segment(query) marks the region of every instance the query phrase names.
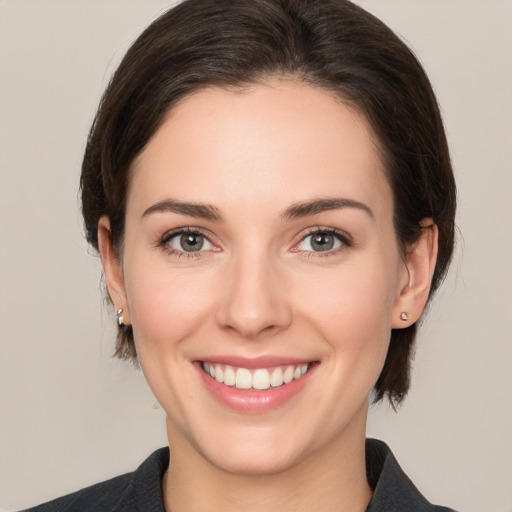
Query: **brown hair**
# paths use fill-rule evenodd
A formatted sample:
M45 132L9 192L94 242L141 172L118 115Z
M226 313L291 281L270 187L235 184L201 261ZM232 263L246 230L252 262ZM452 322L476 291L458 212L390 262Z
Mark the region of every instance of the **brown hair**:
M446 272L453 251L456 192L447 143L437 102L428 78L412 52L385 24L348 0L185 0L153 22L132 45L114 75L102 99L88 139L81 174L82 207L88 241L98 250L98 220L104 214L110 218L112 239L117 252L122 250L126 198L131 164L157 130L167 112L183 97L206 86L238 87L279 76L288 77L335 92L343 101L363 114L373 128L394 198L394 221L397 238L404 247L415 242L421 234L420 220L431 216L439 230L439 251L430 294L438 288ZM403 329L393 329L386 361L375 387L375 401L387 395L392 403L399 403L409 388L411 349L416 333L416 324ZM137 360L131 326L119 328L116 351L118 357Z

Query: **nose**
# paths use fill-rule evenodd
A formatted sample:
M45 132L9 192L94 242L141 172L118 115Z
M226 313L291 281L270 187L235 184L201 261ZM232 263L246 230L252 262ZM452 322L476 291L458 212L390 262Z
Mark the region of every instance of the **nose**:
M269 256L264 254L247 257L240 256L231 266L228 273L229 277L223 283L222 299L217 310L217 322L222 329L248 340L256 340L265 338L283 331L290 326L292 318L292 310L283 273L279 271L279 265L271 260Z

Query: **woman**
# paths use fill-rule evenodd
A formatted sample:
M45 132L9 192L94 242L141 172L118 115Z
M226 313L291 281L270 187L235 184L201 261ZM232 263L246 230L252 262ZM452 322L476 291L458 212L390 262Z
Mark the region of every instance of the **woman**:
M364 441L369 397L398 404L408 391L411 346L425 305L442 280L453 252L455 188L441 117L430 84L416 58L386 26L360 8L344 0L187 0L156 20L129 49L104 96L90 134L82 168L82 204L88 240L101 254L108 292L118 318L117 355L137 362L166 414L169 448L154 453L137 471L59 499L34 510L234 510L242 506L250 510L448 510L430 505L402 472L387 446L375 440Z

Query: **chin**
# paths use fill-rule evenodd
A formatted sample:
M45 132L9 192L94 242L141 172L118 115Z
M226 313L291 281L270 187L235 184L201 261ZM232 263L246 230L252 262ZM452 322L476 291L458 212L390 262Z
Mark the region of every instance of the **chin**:
M259 476L270 475L286 471L301 463L309 453L316 450L314 443L314 432L311 436L305 431L299 431L291 425L250 425L246 422L227 425L217 425L212 421L207 429L202 425L197 429L177 430L170 426L170 447L174 447L189 459L195 459L198 465L207 464L226 473L244 476Z
M210 454L208 458L210 463L219 469L227 473L242 476L264 476L276 474L284 472L300 464L303 459L303 454L296 453L277 448L269 448L261 446L243 447L236 448L234 445L226 452Z

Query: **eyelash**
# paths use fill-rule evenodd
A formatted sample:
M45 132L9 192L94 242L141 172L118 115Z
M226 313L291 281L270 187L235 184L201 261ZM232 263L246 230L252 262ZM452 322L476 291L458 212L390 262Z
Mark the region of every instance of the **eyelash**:
M168 245L171 240L182 235L187 234L198 235L204 238L206 242L215 246L215 244L211 241L209 236L201 230L197 228L185 227L175 229L164 234L158 244L163 249L171 256L174 256L178 258L193 259L198 259L206 256L207 250L191 251L189 252L175 249L169 245Z
M318 226L309 230L304 234L302 236L300 240L292 249L292 251L300 254L305 257L312 258L323 258L333 256L337 254L344 249L352 247L353 243L350 237L344 232L332 227L326 227ZM329 235L334 237L341 243L341 247L324 251L320 251L302 250L297 247L308 238L316 234Z
M291 251L308 258L317 257L322 258L332 256L343 250L343 248L351 248L353 244L351 238L345 233L335 228L318 226L309 230L301 236L300 240L292 247ZM198 228L186 227L178 228L164 234L158 243L158 246L165 250L170 255L178 258L193 259L198 259L206 256L205 252L209 252L212 250L185 251L175 249L168 245L171 240L182 235L187 234L198 235L202 237L210 244L216 247L208 235ZM341 248L331 249L324 251L316 251L299 249L298 246L302 243L309 237L316 234L321 234L335 237L342 246ZM220 249L213 249L216 252Z

